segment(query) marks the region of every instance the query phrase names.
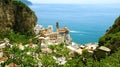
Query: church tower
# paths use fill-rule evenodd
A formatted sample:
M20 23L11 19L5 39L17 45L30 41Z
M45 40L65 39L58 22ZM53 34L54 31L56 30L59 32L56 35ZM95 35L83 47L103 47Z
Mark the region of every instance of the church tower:
M59 27L59 23L57 21L56 23L56 32L58 32Z

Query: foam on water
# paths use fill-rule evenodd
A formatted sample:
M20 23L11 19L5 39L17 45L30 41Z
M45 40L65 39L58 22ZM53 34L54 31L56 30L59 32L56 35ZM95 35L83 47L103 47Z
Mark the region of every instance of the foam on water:
M69 32L74 33L79 33L81 32L72 30Z

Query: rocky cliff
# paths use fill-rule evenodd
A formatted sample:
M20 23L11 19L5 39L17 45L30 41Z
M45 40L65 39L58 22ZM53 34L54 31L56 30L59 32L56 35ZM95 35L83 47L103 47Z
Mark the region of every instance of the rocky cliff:
M37 18L34 12L26 5L20 1L14 0L0 0L0 33L4 33L3 32L7 33L11 30L16 31L14 32L18 32L22 34L26 34L25 33L30 31L34 29L32 28L36 25L37 19Z

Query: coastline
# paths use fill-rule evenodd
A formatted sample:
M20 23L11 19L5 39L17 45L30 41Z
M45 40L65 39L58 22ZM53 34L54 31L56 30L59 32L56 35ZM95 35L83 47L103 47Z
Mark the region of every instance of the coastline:
M96 48L99 47L98 44L99 43L92 43L80 44L73 42L71 36L70 35L70 31L67 27L63 28L59 28L59 24L60 23L56 22L56 33L53 29L53 27L54 26L50 25L46 28L45 28L41 25L36 25L35 29L34 27L35 32L38 36L35 37L37 38L41 41L41 45L42 47L46 47L46 48L42 50L47 50L48 49L47 46L50 45L57 45L63 43L65 44L68 49L77 53L81 55L83 51L84 50L88 50L88 52L93 53Z

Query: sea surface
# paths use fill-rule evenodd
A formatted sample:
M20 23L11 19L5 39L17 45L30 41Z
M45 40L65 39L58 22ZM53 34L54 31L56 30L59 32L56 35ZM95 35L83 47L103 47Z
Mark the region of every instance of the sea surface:
M60 28L67 27L70 29L70 34L72 38L73 42L75 42L79 44L83 44L91 42L94 43L98 42L98 40L106 31L114 22L117 17L120 16L120 7L119 7L120 5L109 5L111 4L107 5L89 5L81 4L83 5L77 4L34 4L30 6L29 6L36 14L38 18L38 22L37 23L44 26L45 27L47 27L49 25L53 25L55 31L56 22L59 22Z

